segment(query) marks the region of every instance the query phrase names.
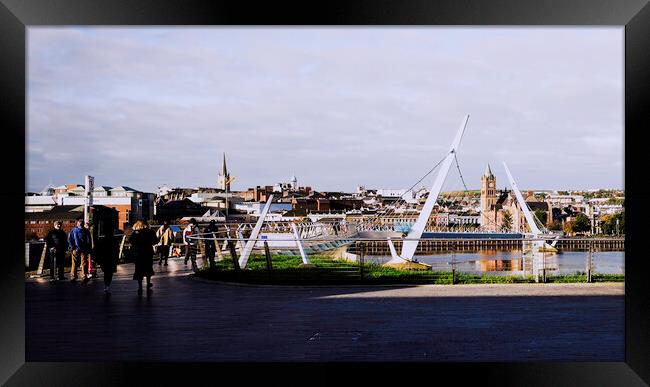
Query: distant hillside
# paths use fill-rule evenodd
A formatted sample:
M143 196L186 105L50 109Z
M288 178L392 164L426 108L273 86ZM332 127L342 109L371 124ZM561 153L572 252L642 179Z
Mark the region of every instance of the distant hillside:
M480 196L480 190L470 190L466 191L454 191L442 192L439 196L448 197L469 196L476 197Z

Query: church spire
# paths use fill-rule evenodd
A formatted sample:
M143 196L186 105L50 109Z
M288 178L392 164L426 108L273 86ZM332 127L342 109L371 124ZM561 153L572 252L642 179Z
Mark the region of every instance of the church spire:
M230 178L229 174L227 170L225 151L223 155L223 160L222 169L218 176L217 182L218 188L225 191L229 191L230 189Z
M224 176L228 175L227 174L226 160L225 151L223 154L222 175Z

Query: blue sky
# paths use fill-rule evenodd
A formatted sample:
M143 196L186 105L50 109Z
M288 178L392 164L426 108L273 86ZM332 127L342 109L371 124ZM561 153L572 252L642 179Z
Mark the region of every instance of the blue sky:
M38 191L48 184L83 183L84 174L94 175L97 185L126 185L149 192L164 184L176 186L215 186L224 151L237 189L286 181L295 172L300 185L309 185L318 190L354 190L358 184L376 188L408 188L443 157L465 113L471 116L458 156L468 188L477 188L486 163L490 163L500 188L507 184L501 161L506 161L521 188L556 189L623 188L623 28L596 28L200 28L28 28L28 69L27 190ZM462 184L455 167L451 169L444 189L461 189Z

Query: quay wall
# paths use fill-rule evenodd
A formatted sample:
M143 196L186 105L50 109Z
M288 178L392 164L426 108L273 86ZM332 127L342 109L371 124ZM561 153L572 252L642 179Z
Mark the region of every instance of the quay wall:
M446 239L427 239L419 241L416 254L425 254L428 252L451 251L473 251L486 249L505 250L517 250L522 248L522 239L458 239L454 240ZM560 250L588 250L590 245L594 250L613 251L624 251L625 247L625 240L621 238L615 239L564 239L557 242L556 247ZM378 240L376 241L358 241L350 245L348 252L356 254L358 250L363 246L365 255L390 255L390 252L387 241ZM393 240L396 250L401 252L402 241L398 240Z

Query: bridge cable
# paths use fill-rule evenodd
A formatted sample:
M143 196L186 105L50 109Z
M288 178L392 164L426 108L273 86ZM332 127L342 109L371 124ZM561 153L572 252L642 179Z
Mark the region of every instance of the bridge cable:
M413 190L414 187L421 182L427 177L443 162L446 157L446 155L438 161L430 170L409 188L405 192L400 198L400 199L393 203L393 208L389 209L387 212L382 215L378 214L375 216L375 220L379 220L379 217L387 217L393 215L397 209L398 205L401 205L404 201L403 196L407 193ZM399 216L405 216L403 213Z

